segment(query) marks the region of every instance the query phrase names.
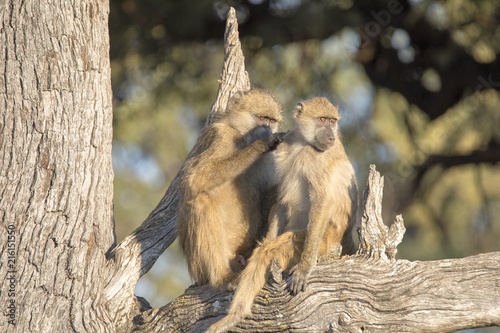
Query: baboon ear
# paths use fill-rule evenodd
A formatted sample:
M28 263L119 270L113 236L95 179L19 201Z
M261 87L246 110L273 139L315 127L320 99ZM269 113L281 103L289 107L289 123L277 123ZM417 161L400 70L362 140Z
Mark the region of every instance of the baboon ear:
M244 92L240 91L236 91L233 95L232 93L231 99L235 99L236 100L240 98L244 95Z
M234 109L236 105L237 105L239 100L244 94L244 92L240 91L236 91L238 92L233 93L230 97L227 108L230 109Z
M299 102L296 106L293 113L293 117L296 118L300 117L302 114L304 107L303 103L301 102Z

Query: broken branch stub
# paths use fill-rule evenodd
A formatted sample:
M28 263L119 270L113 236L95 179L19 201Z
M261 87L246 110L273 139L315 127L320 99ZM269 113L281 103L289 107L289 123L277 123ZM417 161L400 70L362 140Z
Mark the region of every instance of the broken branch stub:
M363 193L364 207L360 228L358 228L358 234L360 242L360 246L358 250L358 254L367 255L374 258L389 259L394 259L397 252L397 246L402 240L405 230L402 216L398 215L389 229L384 223L382 216L382 206L384 179L376 169L375 165L371 164L366 187Z
M219 82L219 87L215 101L212 106L210 113L205 124L205 127L212 123L214 117L218 114L225 112L230 98L238 91L248 91L251 87L250 80L248 74L245 69L244 58L239 37L238 26L235 9L231 7L228 13L224 37L224 61Z

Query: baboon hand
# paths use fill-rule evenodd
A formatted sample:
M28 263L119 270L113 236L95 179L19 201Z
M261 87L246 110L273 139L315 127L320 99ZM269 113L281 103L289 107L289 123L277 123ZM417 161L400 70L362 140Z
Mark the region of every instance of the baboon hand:
M294 295L298 295L297 294L302 291L305 291L307 286L307 281L310 275L311 269L307 267L301 267L304 266L299 264L295 265L290 271L292 275L290 289Z
M252 140L252 142L256 140L263 139L267 139L273 134L271 128L268 126L259 126L257 127L256 127L247 134Z
M286 133L280 132L278 133L274 133L269 137L268 142L268 151L272 151L275 150L280 143L283 142L283 139Z

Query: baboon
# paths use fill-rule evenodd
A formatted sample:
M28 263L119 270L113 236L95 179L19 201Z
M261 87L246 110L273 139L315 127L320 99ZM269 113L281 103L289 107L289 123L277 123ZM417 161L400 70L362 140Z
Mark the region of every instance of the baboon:
M268 152L274 150L281 141L281 137L275 133L282 118L282 108L267 91L260 89L252 89L245 93L239 93L230 100L226 113L216 118L213 123L202 131L191 156L185 163L181 172L181 193L177 228L181 248L186 257L189 271L198 285L209 284L221 290L234 289L237 273L242 270L258 239L265 235L270 206L266 198L271 188L278 183L273 159Z
M279 179L277 204L272 208L269 231L262 244L255 249L246 267L243 271L227 316L210 327L209 332L223 332L237 324L241 319L251 314L251 307L254 298L268 279L271 259L276 258L283 269L290 270L292 276L290 288L294 295L306 288L308 278L319 257L327 254L341 244L343 254L351 254L355 251L352 236L352 231L357 208L357 185L354 171L340 140L337 122L340 118L338 110L324 98L314 98L297 104L293 114L297 126L284 137L275 154Z

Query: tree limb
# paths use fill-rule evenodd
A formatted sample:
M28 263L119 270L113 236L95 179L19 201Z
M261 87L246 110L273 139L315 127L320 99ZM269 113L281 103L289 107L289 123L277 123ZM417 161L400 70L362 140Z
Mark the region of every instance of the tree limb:
M500 162L500 145L493 141L490 141L489 145L484 149L480 150L475 150L466 155L429 155L425 161L421 165L415 166L414 171L415 176L410 178L404 186L405 190L405 194L401 199L397 208L397 209L402 210L410 204L411 200L419 189L420 184L429 171L435 167L440 167L444 171L450 168L470 164L474 164L478 165L483 164L494 164Z
M447 156L443 155L430 155L427 159L421 166L417 167L417 174L415 178L416 185L419 183L427 171L434 166L439 165L446 169L451 167L468 164L476 164L489 163L494 164L500 162L500 145L492 144L485 150L476 150L466 155L451 155Z
M319 264L312 273L307 291L293 297L287 287L288 277L282 280L275 278L259 293L252 308L253 316L242 321L233 331L238 332L403 332L446 332L475 327L500 325L500 252L482 254L461 259L451 259L423 262L393 259L392 255L404 232L401 218L397 218L395 224L387 229L380 218L383 180L372 165L365 193L365 210L360 232L361 244L357 255L347 257ZM218 293L207 286L188 288L185 294L161 308L146 311L134 319L134 332L201 332L225 315L232 298L232 293Z

